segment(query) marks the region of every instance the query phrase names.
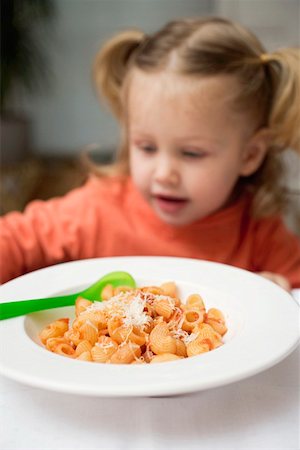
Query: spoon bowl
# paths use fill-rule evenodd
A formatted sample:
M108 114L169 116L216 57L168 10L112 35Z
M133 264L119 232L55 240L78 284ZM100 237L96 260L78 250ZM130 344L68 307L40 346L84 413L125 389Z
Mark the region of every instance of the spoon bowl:
M107 274L87 288L82 291L73 294L37 299L23 300L10 302L0 303L0 320L2 320L19 316L38 311L55 308L74 305L75 301L79 296L91 301L101 301L102 299L101 294L105 286L112 285L113 287L124 286L135 288L136 284L134 279L129 273L121 271L115 271Z

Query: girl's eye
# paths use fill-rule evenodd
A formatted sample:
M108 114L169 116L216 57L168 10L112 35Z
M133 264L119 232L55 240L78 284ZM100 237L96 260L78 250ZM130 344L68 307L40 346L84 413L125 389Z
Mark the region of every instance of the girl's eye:
M156 147L152 145L148 145L144 144L146 145L139 145L138 148L144 152L148 154L151 154L155 152L156 151Z
M182 153L183 156L187 158L194 159L200 158L204 156L205 154L204 152L200 151L187 150L183 150Z

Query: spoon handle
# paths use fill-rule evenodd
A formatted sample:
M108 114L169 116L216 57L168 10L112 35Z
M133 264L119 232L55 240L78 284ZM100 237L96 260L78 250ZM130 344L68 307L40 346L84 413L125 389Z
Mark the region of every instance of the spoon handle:
M0 320L2 320L42 310L74 305L75 301L78 296L78 292L74 294L66 295L62 296L40 299L28 300L24 300L13 302L0 303Z

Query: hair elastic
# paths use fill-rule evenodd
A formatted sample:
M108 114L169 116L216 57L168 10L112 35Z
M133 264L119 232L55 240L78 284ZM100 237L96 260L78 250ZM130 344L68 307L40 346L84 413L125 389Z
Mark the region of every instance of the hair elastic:
M263 63L266 63L270 61L270 54L266 53L262 53L259 58L261 59L259 60Z

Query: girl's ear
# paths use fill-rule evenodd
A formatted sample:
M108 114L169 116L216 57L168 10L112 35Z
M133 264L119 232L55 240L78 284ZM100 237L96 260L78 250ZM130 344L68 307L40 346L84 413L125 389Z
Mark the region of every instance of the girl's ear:
M250 176L259 168L263 161L265 157L270 141L270 130L264 127L254 134L249 140L244 149L244 151L240 173L241 176Z

